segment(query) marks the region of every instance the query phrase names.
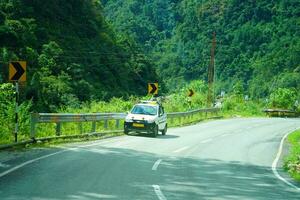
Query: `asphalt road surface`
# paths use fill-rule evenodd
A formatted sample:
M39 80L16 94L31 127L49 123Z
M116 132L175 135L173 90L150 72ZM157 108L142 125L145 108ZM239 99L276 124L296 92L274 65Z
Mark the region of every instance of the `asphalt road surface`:
M192 126L170 129L165 137L160 135L156 138L141 136L124 136L91 142L67 145L60 147L48 149L33 149L22 152L0 152L0 200L23 200L31 199L36 200L89 199L94 200L98 199L151 200L158 200L227 199L245 200L249 199L262 200L270 199L275 200L300 199L300 193L299 184L292 182L281 169L280 158L277 168L272 165L278 156L279 149L283 136L296 128L300 127L300 119L243 118L212 121L200 123Z

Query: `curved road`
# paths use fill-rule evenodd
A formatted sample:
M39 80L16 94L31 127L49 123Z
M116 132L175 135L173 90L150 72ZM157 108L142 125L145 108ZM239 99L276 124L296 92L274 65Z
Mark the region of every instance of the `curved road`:
M129 199L154 200L221 199L246 199L265 200L300 199L300 190L298 184L288 185L277 177L272 170L272 164L277 154L281 139L288 132L300 127L300 119L288 119L254 118L244 119L240 118L212 121L186 127L169 129L168 135L155 138L140 136L122 136L99 141L68 145L49 149L34 149L20 153L8 152L0 152L0 200L23 200L31 199L35 200L90 199ZM278 171L281 176L286 177L279 167Z

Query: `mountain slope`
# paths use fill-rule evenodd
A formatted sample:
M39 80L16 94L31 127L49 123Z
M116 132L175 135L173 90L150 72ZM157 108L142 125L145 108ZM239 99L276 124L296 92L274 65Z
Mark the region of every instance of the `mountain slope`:
M28 0L0 0L0 60L4 69L9 60L26 60L28 67L28 79L26 87L23 89L27 99L33 98L36 108L41 111L54 110L56 106L66 105L72 103L76 104L80 101L95 99L108 99L114 96L145 95L147 82L159 81L152 62L140 51L135 42L125 37L119 37L109 26L105 20L100 2L95 0L91 1L79 0L56 0L50 1ZM3 70L0 78L1 82L6 82L6 74Z
M226 0L157 0L149 1L131 0L127 1L117 0L103 0L105 14L118 32L124 32L139 43L157 64L159 73L164 77L168 77L166 81L169 89L194 79L207 79L207 67L209 63L212 34L215 30L217 35L216 64L217 93L222 90L231 91L234 85L241 83L246 93L258 98L265 97L278 87L300 89L300 32L299 28L300 14L300 1L290 0L256 1Z

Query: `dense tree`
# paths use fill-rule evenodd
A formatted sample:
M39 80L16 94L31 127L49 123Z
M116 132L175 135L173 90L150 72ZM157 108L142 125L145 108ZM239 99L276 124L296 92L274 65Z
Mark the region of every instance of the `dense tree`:
M38 111L55 111L56 107L71 104L77 105L79 101L98 100L106 100L116 96L142 95L146 94L147 82L160 80L156 73L153 62L138 48L135 42L118 33L114 32L108 23L104 19L101 2L97 0L88 1L82 0L54 0L50 1L30 0L0 0L0 62L4 69L10 60L26 60L28 65L27 82L22 92L23 98L32 99ZM0 82L7 82L7 70L3 70L0 75Z
M293 87L299 91L300 87L299 77L300 49L300 31L299 27L300 11L300 1L290 0L258 1L224 0L142 0L131 0L127 1L119 0L107 0L103 2L105 14L114 26L117 31L124 32L138 42L153 59L157 66L159 72L165 80L169 88L179 87L186 82L196 79L207 80L207 67L209 63L212 33L214 30L217 34L216 69L217 93L222 90L233 91L236 82L240 82L245 91L253 97L259 98L266 97L278 87Z

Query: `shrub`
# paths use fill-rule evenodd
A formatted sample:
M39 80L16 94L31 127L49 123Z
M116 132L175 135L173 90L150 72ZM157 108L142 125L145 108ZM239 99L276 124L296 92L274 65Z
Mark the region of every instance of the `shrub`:
M295 90L293 89L282 88L278 88L278 89L271 93L270 98L269 106L270 106L273 108L290 109L292 109L294 105L297 98L297 94Z

